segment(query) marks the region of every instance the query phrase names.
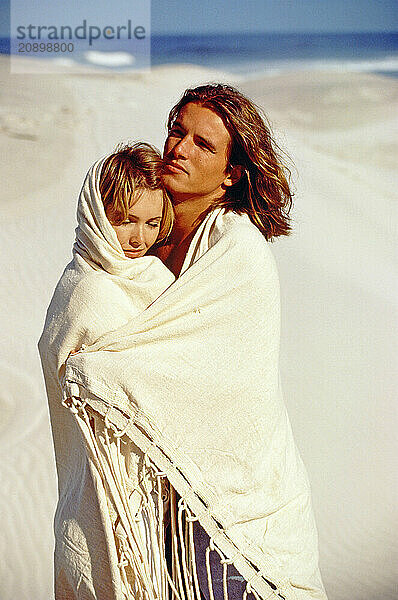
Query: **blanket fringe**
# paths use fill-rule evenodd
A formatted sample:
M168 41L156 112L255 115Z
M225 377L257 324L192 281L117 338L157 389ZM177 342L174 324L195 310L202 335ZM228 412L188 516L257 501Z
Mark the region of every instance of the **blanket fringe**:
M113 525L114 541L118 558L118 566L125 600L203 600L205 597L199 586L194 538L194 523L198 520L183 498L179 498L163 472L144 454L137 481L130 479L122 445L129 446L123 439L124 431L117 431L107 418L99 417L80 397L69 397L62 402L74 415L84 438L90 459L101 478L105 489ZM215 552L219 557L222 568L222 600L229 600L228 579L228 566L232 564L210 537L205 553L205 559L209 600L221 600L219 591L216 598L214 593L211 564L211 553ZM243 600L262 600L247 581L242 596ZM165 531L168 523L170 527L171 547L171 560L167 561ZM276 597L272 591L269 597ZM283 600L283 595L276 595Z

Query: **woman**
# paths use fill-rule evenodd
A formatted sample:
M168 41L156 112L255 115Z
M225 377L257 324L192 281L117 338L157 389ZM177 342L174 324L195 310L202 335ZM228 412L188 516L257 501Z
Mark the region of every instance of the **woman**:
M48 395L58 477L59 498L55 518L55 594L57 599L123 597L113 529L115 516L98 475L90 465L82 438L72 415L62 406L61 381L66 359L71 352L92 343L104 333L122 326L156 299L174 280L174 276L156 257L143 255L155 244L161 244L171 231L173 220L172 207L161 183L162 163L159 153L146 143L121 148L105 159L95 163L88 173L79 197L77 212L78 223L72 261L66 268L57 286L49 307L39 347ZM128 460L138 460L142 453L125 448Z

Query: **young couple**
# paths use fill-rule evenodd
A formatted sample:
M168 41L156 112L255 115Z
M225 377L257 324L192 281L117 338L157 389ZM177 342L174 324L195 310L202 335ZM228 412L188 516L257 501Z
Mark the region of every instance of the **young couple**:
M220 84L188 89L170 112L163 159L147 143L124 147L91 167L80 194L74 255L59 282L50 305L39 347L46 381L58 474L59 499L55 519L55 594L57 599L95 599L235 598L326 599L317 564L317 542L306 473L294 443L281 394L278 370L279 334L279 297L277 272L266 240L290 233L289 216L292 198L284 167L269 130L254 104L233 88Z

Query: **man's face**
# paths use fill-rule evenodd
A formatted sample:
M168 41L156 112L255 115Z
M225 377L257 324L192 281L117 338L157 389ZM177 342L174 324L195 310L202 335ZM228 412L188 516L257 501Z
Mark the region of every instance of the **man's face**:
M228 158L228 151L231 138L221 118L214 111L195 103L188 103L182 108L167 137L164 148L164 158L167 165L163 179L165 186L172 195L174 204L187 199L198 197L211 201L223 197L226 192L222 184L230 185L227 172Z

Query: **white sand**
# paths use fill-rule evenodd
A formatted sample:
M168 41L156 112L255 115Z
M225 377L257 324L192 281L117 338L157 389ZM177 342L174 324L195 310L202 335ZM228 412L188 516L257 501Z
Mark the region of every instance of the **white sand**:
M394 569L397 559L393 489L396 484L396 414L394 404L393 324L396 313L393 248L397 194L393 171L397 155L397 80L366 74L308 73L270 77L241 84L242 89L264 107L295 164L296 199L294 235L273 244L280 271L283 306L282 371L285 395L297 441L310 474L320 537L322 571L330 600L395 599ZM2 224L0 239L2 322L1 352L0 505L2 520L0 555L0 596L2 600L46 600L52 596L52 519L56 498L56 483L45 394L36 347L53 287L70 257L74 235L76 199L85 173L92 162L123 140L145 140L162 147L167 111L187 85L228 78L193 67L164 67L145 75L8 76L6 60L0 61L0 147L2 151L0 217Z

